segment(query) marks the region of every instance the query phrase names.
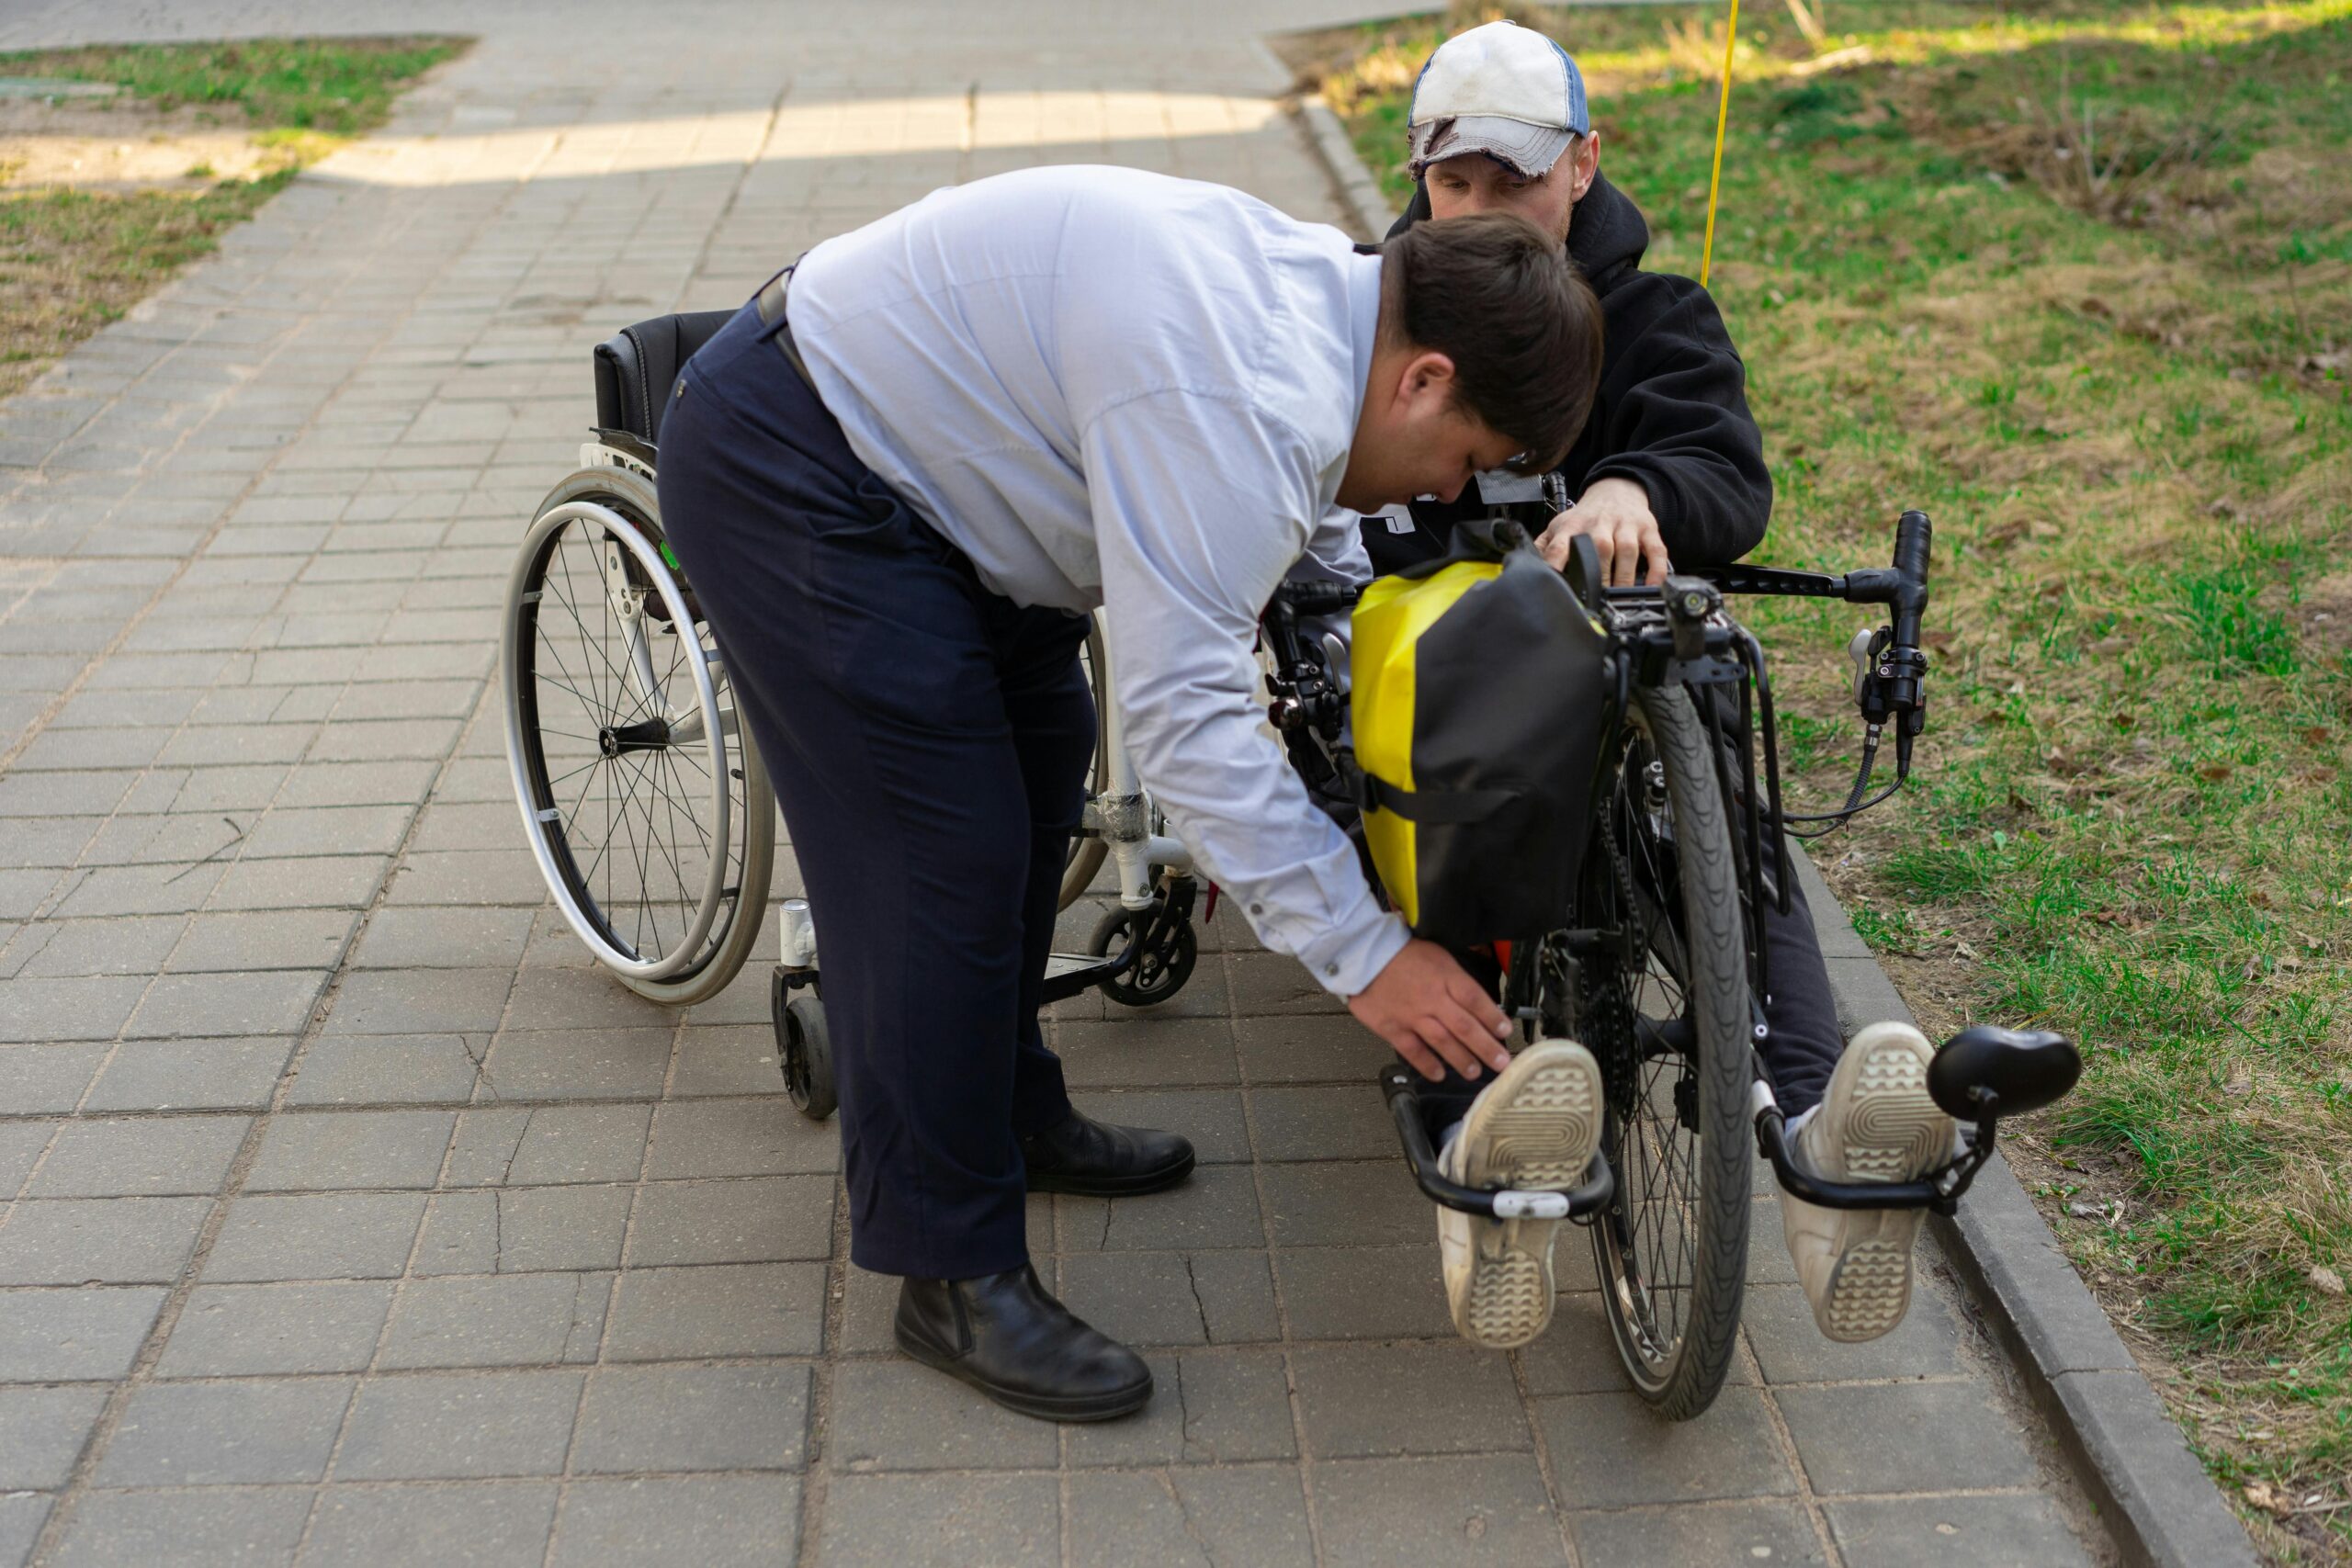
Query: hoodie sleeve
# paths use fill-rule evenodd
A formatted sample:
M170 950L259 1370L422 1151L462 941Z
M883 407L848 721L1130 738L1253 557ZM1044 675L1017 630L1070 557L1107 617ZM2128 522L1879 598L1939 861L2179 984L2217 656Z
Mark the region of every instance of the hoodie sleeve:
M1582 476L1584 485L1607 476L1632 479L1645 487L1669 553L1677 562L1694 566L1724 564L1738 559L1762 541L1772 507L1772 488L1758 430L1745 400L1745 369L1712 299L1695 281L1669 275L1642 273L1611 292L1609 364L1594 420L1579 447L1595 455Z

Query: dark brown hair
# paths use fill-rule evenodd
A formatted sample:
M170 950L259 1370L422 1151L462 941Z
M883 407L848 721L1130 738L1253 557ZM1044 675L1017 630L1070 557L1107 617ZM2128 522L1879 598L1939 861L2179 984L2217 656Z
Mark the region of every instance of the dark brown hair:
M1382 332L1392 341L1446 355L1455 364L1455 404L1494 431L1520 443L1523 452L1512 466L1532 472L1548 471L1561 464L1587 422L1601 370L1603 329L1600 303L1560 243L1514 214L1489 213L1419 222L1383 243Z

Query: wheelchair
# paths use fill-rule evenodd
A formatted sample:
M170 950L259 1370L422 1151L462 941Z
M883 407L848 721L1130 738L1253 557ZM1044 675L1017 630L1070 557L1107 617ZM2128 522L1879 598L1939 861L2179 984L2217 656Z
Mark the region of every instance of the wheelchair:
M558 910L598 963L639 997L680 1008L712 999L736 978L756 946L769 897L777 814L771 784L691 584L663 536L655 481L660 426L684 365L736 312L716 310L669 315L633 324L594 348L595 438L580 447L578 468L551 490L534 514L511 575L502 617L500 671L509 769L528 843ZM1188 981L1197 960L1191 862L1136 779L1109 691L1109 660L1098 621L1081 659L1097 700L1098 739L1085 815L1069 854L1059 902L1065 909L1096 888L1110 867L1117 901L1095 925L1085 952L1054 954L1045 987L1049 1001L1094 987L1127 1007L1165 1003ZM786 899L770 1008L787 1091L801 1112L822 1121L836 1106L813 916L805 899Z

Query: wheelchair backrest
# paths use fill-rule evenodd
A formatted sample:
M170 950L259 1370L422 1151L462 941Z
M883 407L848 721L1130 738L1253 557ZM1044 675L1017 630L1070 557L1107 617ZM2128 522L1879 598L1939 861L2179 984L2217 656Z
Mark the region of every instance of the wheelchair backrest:
M650 445L658 445L659 427L679 374L688 359L736 313L732 309L673 314L632 324L594 349L598 427L625 431Z

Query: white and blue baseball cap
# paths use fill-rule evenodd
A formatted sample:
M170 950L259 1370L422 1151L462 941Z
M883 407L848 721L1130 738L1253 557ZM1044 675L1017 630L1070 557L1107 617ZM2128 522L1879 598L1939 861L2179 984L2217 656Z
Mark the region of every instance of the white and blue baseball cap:
M1418 180L1429 164L1467 153L1483 152L1531 179L1546 175L1574 137L1589 131L1585 89L1577 65L1559 45L1542 34L1502 19L1467 29L1439 46L1418 78L1408 116L1409 173Z

